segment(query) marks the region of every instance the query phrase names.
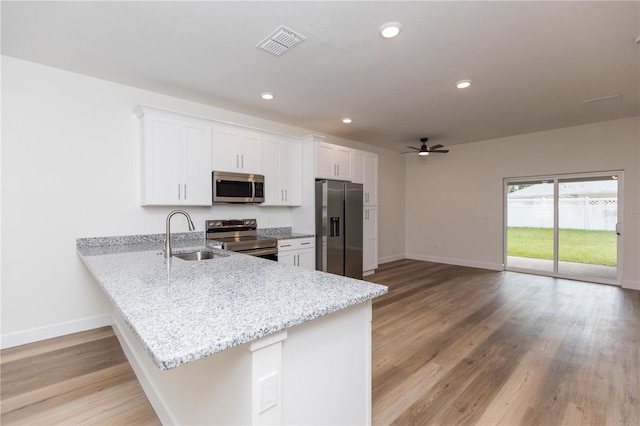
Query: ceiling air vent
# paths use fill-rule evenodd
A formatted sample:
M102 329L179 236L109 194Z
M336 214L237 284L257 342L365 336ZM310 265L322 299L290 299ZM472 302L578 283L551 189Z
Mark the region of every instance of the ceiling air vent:
M305 37L284 26L281 26L257 45L257 47L277 56L279 56L305 40Z

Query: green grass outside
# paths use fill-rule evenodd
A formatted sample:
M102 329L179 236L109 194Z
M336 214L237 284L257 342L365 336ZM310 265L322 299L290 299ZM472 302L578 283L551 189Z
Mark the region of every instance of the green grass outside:
M609 266L617 266L617 238L614 231L593 231L569 229L559 229L559 260L562 261ZM547 228L509 227L507 235L508 256L553 260L553 229Z

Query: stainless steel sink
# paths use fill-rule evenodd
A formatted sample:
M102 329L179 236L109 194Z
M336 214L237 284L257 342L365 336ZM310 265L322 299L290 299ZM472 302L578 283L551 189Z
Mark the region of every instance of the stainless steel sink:
M221 256L209 251L200 250L198 251L189 252L183 253L173 254L173 256L188 261L199 261L203 260L212 259L216 257L221 257Z

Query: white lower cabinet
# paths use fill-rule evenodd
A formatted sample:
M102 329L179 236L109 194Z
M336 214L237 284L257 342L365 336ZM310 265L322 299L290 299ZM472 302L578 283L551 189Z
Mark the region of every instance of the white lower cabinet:
M298 239L278 240L278 261L284 263L309 269L315 270L315 238L302 238Z
M364 275L370 275L378 266L378 237L377 233L378 223L377 215L378 209L377 207L365 207L363 211L363 270Z

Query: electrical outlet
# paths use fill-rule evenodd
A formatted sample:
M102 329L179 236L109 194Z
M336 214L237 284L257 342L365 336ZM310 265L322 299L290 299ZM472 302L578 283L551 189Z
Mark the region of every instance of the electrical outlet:
M258 412L259 414L277 405L278 401L277 377L277 372L274 372L258 380L259 388L259 408Z

